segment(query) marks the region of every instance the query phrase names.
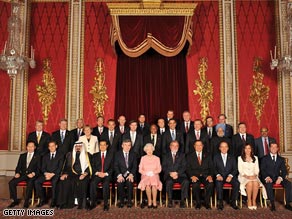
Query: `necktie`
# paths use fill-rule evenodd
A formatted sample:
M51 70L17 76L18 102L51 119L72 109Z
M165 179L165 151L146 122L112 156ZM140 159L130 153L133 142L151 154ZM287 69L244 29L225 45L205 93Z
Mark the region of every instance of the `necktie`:
M128 153L125 153L125 160L126 166L128 169Z
M172 131L171 136L173 141L174 139L175 141L175 134L173 130Z
M76 156L75 161L73 167L73 168L78 175L80 175L82 172L80 160L80 152L76 152Z
M131 133L131 137L132 147L134 145L135 141L134 137L134 133L132 131Z
M37 132L37 142L39 145L40 139L41 137L40 132Z
M110 133L110 139L109 140L111 145L112 145L114 137L113 134L112 130Z
M242 140L245 145L246 143L245 136L243 134L242 136Z
M223 159L224 167L226 167L226 155L223 155Z
M32 153L30 153L28 154L27 163L27 169L32 159Z
M51 156L51 160L54 159L54 153L52 153Z
M264 142L265 152L264 150L264 155L267 155L269 153L268 142L267 143L267 138L265 138Z
M104 172L104 162L105 156L104 158L104 153L102 153L101 160L101 164L102 164L101 168L101 172Z
M200 153L198 153L198 162L200 166L201 164L201 160Z
M140 126L142 130L144 127L144 125L142 123L141 126Z
M154 135L152 135L151 142L154 146L154 139L155 141Z
M100 136L102 133L102 127L100 127L99 130Z
M64 131L61 131L61 141L63 144L64 140Z
M185 130L187 134L189 130L189 124L190 123L186 122L186 125Z
M78 139L81 135L81 129L78 129Z
M209 127L208 132L209 139L213 138L212 137L211 129Z
M175 158L176 154L174 153L172 153L173 165L175 162Z
M120 127L120 131L123 135L124 131L124 127L122 127L124 126Z
M199 132L196 132L196 140L199 140L200 138Z
M276 162L275 155L272 156L272 158L275 165Z

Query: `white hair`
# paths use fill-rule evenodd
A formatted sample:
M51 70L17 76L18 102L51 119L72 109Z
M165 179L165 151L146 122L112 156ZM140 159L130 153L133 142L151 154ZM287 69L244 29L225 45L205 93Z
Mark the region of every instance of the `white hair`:
M144 147L143 149L146 153L146 149L149 147L151 147L152 151L152 153L155 149L154 145L151 143L147 143Z

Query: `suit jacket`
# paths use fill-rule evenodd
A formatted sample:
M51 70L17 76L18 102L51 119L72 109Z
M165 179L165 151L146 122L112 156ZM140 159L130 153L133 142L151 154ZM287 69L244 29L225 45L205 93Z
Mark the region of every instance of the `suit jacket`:
M287 170L285 163L285 159L282 157L278 155L277 156L275 165L270 154L269 152L269 154L263 157L261 161L260 168L262 181L265 182L265 178L269 176L274 182L276 181L279 176L285 179L287 175L288 175Z
M162 136L157 133L157 135L156 144L154 145L155 149L153 154L159 157L161 157L162 151L161 152L162 148ZM151 138L152 138L152 134L147 134L149 135L144 136L144 145L146 145L148 143L152 143ZM143 155L147 154L144 151Z
M138 122L137 132L141 134L143 135L141 136L145 136L149 134L150 132L150 125L148 123L144 123L144 125L143 129L141 128L139 123Z
M170 150L169 146L172 140L170 129L167 129L164 134L163 136L162 143L162 153L163 155L168 153ZM185 148L184 147L184 142L183 135L180 131L176 129L176 136L175 141L176 139L179 143L180 147L179 146L179 151L184 153Z
M229 154L227 154L226 166L224 168L224 163L222 158L221 153L214 155L213 165L214 164L214 174L216 177L219 173L223 178L226 178L230 173L233 177L237 177L238 173L237 164L235 157Z
M227 124L225 124L225 129L224 136L231 139L232 138L234 134L233 131L233 127L231 125ZM217 123L216 127L218 125Z
M182 121L180 124L180 129L181 133L183 133L184 140L184 144L186 144L186 137L187 135L191 130L194 130L194 123L193 121L189 121L189 128L188 133L186 131L185 126L185 121Z
M95 153L99 152L99 143L98 139L95 135L91 135L89 142L88 141L86 136L84 135L79 137L78 141L83 142L87 152L89 152L92 156Z
M172 179L171 178L169 174L171 172L176 172L178 173L178 177L187 177L186 172L186 161L185 154L180 152L177 152L175 156L175 161L173 164L173 159L171 151L170 151L163 157L162 162L162 167L164 175L164 180Z
M187 171L186 171L189 178L193 177L191 176L195 176L199 177L201 176L206 178L208 176L212 176L214 175L214 171L213 164L211 156L206 153L203 152L202 155L201 165L199 164L196 152L195 151L187 155Z
M99 142L102 138L105 138L106 130L107 132L108 128L104 126L103 127L103 131L101 134L99 131L98 126L94 127L96 128L93 128L92 134L96 136L97 136Z
M215 136L215 137L211 139L210 144L210 152L214 158L214 154L215 155L219 153L221 153L219 149L220 143L224 141L228 143L229 149L230 150L232 146L232 143L230 138L223 136L224 137Z
M104 140L108 142L108 149L106 150L113 152L118 152L116 151L121 150L122 136L123 135L119 132L115 130L114 133L112 145L110 142L110 135L109 137L110 131L107 129L104 133L104 134L101 138L101 140Z
M56 152L54 157L51 161L51 154L50 152L46 154L45 154L42 159L41 169L41 173L43 174L47 172L50 173L54 173L57 177L61 173L64 161L64 155L59 152Z
M244 145L244 143L241 138L241 136L238 132L237 134L233 135L232 140L232 146L230 152L236 157L240 156L242 152L242 149ZM253 135L246 133L246 143L249 144L254 148L255 142L254 144L254 139Z
M35 177L36 176L39 174L40 166L40 155L36 153L35 152L28 167L26 167L27 161L27 156L28 152L25 153L21 154L19 157L15 172L15 173L19 173L22 176L27 175L33 172L35 173Z
M137 161L136 154L132 151L129 152L128 157L128 166L127 168L126 163L122 149L115 154L114 168L114 172L115 178L121 174L124 176L131 174L135 177L137 172L137 165L138 167Z
M256 138L255 141L255 155L258 156L259 159L262 159L260 158L264 157L264 145L262 139L262 137L258 137L260 138ZM270 149L269 145L272 143L276 143L276 140L274 138L268 137L268 149L269 147Z
M58 130L52 133L52 140L56 141L58 146L57 150L66 156L67 152L72 151L74 143L75 143L71 135L70 131L66 130L65 137L63 143L62 143L61 139L60 130Z
M39 144L37 141L37 135L36 131L29 133L28 138L27 136L27 141L31 141L35 142L36 148L35 152L38 154L40 154L42 156L48 152L48 142L49 142L51 137L50 136L48 132L42 131L42 135L41 136Z
M216 126L213 126L212 128L211 139L210 136L208 134L208 128L205 126L206 127L202 128L202 131L206 133L207 133L207 134L209 141L210 143L210 141L213 137L217 136L216 130Z
M195 132L195 130L191 130L187 135L186 139L185 154L188 154L194 152L194 144L197 140ZM200 139L203 143L204 144L204 148L203 151L208 153L210 152L210 148L208 136L206 131L204 131L201 129L200 135Z
M113 153L107 151L104 161L104 173L108 173L109 176L107 177L111 177L113 172L113 164L114 160L113 157ZM94 176L96 172L101 172L102 168L101 152L97 152L99 153L95 153L92 157L92 170Z
M134 146L133 144L131 150L133 150L136 154L137 159L141 159L140 158L142 155L144 151L143 150L144 145L143 140L143 136L137 132L136 133L136 138L134 144ZM130 134L130 130L129 132L125 133L122 138L123 140L127 139L131 140Z
M83 131L83 128L81 134L82 135L78 136L78 129L76 128L70 131L74 142L78 141L79 137L85 135Z
M119 126L116 126L115 129L116 132L121 134L122 137L125 133L126 133L130 131L129 127L128 126L124 126L124 133L121 133L120 128Z

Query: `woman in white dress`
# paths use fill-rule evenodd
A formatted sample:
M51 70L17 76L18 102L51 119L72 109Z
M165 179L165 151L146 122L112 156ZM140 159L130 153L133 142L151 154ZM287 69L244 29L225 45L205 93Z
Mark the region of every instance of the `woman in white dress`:
M87 126L84 126L84 133L85 135L79 137L79 142L83 142L85 146L86 151L90 153L92 156L95 153L99 152L99 144L97 136L90 134L92 133L92 129L89 125L85 125Z
M247 196L247 204L249 209L252 210L256 210L257 208L256 202L257 196L259 190L259 186L263 187L262 188L263 196L266 200L267 197L266 192L264 187L259 179L259 166L258 159L254 154L252 146L248 144L244 146L242 151L242 155L238 157L238 168L239 174L238 179L240 183L240 191L241 195Z

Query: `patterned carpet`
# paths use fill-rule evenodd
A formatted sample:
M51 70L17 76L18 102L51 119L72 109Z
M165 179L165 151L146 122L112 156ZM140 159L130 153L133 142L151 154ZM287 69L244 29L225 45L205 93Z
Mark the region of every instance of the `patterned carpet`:
M285 210L283 206L278 203L276 206L278 211L272 212L268 209L264 209L260 208L255 211L248 210L245 206L243 209L236 211L226 205L223 211L219 211L216 209L206 210L203 206L201 210L191 209L192 208L180 209L177 204L176 207L171 209L163 207L156 209L150 209L146 208L142 209L139 207L129 209L125 207L122 209L112 206L108 212L104 212L101 204L96 208L91 211L74 209L58 210L55 209L53 217L32 217L34 218L68 218L72 219L76 218L80 219L81 218L85 219L94 218L104 218L108 219L113 218L122 218L126 219L135 218L182 218L186 219L191 218L197 218L201 219L208 218L225 219L229 218L244 219L260 218L271 219L275 218L280 219L292 219L292 211ZM0 218L5 218L3 215L3 210L10 204L10 200L5 200L1 199L0 202ZM44 205L42 209L48 208L48 205ZM16 209L21 208L22 204L15 208ZM31 217L25 216L21 218L32 218ZM8 218L19 218L21 217L5 217Z

